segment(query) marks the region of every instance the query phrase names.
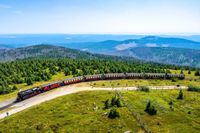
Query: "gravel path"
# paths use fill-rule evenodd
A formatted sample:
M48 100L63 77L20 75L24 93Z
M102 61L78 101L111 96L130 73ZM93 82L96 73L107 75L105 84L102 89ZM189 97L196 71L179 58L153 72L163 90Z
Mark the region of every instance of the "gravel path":
M7 111L1 110L5 112L1 113L0 114L0 119L7 117L7 112L9 113L8 116L14 114L30 107L41 103L58 97L61 96L78 92L83 91L103 90L135 90L138 88L136 87L130 87L112 88L102 88L84 87L76 87L76 85L70 85L72 86L67 86L61 87L51 91L44 93L41 94L28 99L18 103L14 103L13 105L8 108L6 108L6 110ZM150 89L185 89L188 87L182 86L178 88L175 86L150 86ZM11 99L0 103L0 108L9 104L11 104L11 101L12 103L14 99Z

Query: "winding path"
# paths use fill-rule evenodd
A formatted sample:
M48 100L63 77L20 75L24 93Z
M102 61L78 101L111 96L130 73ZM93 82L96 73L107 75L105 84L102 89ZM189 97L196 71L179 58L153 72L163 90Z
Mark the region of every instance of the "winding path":
M78 87L75 85L69 85L71 86L66 86L58 88L54 90L50 91L46 93L43 93L39 95L32 97L26 100L22 101L18 103L14 103L13 105L12 103L14 99L8 100L0 103L0 109L1 107L1 106L5 106L11 104L12 104L12 105L8 108L3 109L2 112L1 114L0 112L0 119L7 117L7 112L9 113L8 118L10 114L11 115L26 109L32 106L37 105L43 102L51 100L64 95L75 93L82 91L86 91L103 90L135 90L138 88L136 87L129 87L111 88L102 88L84 87ZM152 89L185 89L188 87L183 86L179 87L173 86L149 86L151 90Z

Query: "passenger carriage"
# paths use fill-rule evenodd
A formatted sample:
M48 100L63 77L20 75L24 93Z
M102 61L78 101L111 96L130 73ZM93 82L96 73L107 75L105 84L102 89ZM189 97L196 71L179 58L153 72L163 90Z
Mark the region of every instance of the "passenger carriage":
M126 77L127 76L123 73L107 73L109 74L104 74L104 78L107 79L121 79Z
M143 76L143 74L141 73L126 73L126 78L131 79L142 78Z
M44 85L41 87L42 91L48 91L52 89L60 87L62 82L60 81L56 81L58 82L49 83L51 84Z
M102 80L103 79L103 75L102 74L98 74L96 75L86 75L85 77L85 81L89 81Z
M78 76L80 77L70 78L69 78L63 81L64 84L67 85L81 82L84 80L83 76Z

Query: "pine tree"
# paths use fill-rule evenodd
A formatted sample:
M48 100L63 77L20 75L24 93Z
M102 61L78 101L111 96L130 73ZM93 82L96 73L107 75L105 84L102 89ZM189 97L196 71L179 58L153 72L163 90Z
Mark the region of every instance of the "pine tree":
M183 70L181 70L180 74L184 74Z
M68 69L70 68L65 68L64 71L65 76L67 76L71 74L70 70Z
M110 105L109 99L107 99L104 104L105 104L104 110L105 109L109 109Z
M200 76L200 74L199 70L196 70L195 75L196 76Z
M148 114L152 115L156 115L157 113L157 111L154 106L151 106L148 111Z
M169 105L173 106L171 105L173 105L173 101L171 100L169 103Z
M117 96L113 96L115 97L112 97L111 102L111 106L115 106L117 101Z
M121 101L120 98L117 98L116 103L117 108L118 107L122 107L123 106Z
M150 100L147 104L147 105L144 111L148 113L150 115L156 115L157 113L157 111L153 105L152 106Z
M191 74L191 72L192 71L188 70L188 74Z
M180 90L177 98L178 99L182 100L183 98L183 94L182 90Z
M13 90L17 90L18 88L14 85L12 89Z
M32 85L33 83L32 79L31 78L27 78L26 81L27 85Z
M147 105L144 111L147 112L151 106L151 102L150 100L147 104Z
M116 119L114 118L120 117L120 115L118 111L117 112L116 108L112 108L109 113L108 117L112 119Z

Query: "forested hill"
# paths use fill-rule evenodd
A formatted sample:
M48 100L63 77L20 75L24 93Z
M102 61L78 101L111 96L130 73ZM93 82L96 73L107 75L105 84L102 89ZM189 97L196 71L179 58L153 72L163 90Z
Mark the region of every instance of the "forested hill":
M160 63L171 64L187 66L200 67L200 50L186 49L180 48L162 47L134 47L136 48L131 48L129 49L116 52L115 54L123 56L123 55L127 56L132 57L143 60L156 62Z
M77 50L60 46L49 45L45 44L40 44L42 45L36 45L18 48L8 49L0 49L0 62L12 61L22 59L43 58L43 59L56 58L61 58L80 59L108 59L118 61L124 60L122 61L128 61L141 62L141 61L132 57L128 57L111 55L95 54L84 51Z
M56 46L50 45L33 45L35 46L21 47L23 48L9 49L0 49L0 61L12 61L18 59L22 59L34 57L54 58L66 57L75 59L79 58L93 58L91 59L98 58L93 54L91 54L87 52L84 52L67 48L63 47Z
M117 61L105 59L93 59L87 60L79 59L59 58L55 59L42 58L38 59L26 59L13 61L2 63L0 63L0 95L3 94L9 93L17 89L14 85L22 83L27 83L27 85L31 85L35 82L42 81L46 81L50 80L52 76L59 72L64 72L66 76L76 76L87 75L107 73L118 73L131 72L144 73L142 72L151 73L162 73L167 72L166 69L179 69L181 68L177 66L161 65L162 64L149 63L130 61Z

